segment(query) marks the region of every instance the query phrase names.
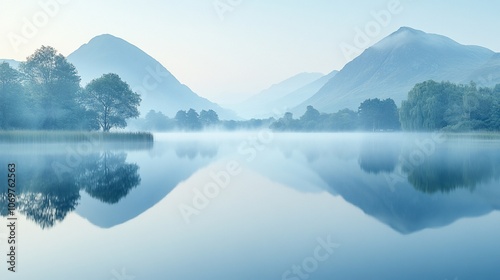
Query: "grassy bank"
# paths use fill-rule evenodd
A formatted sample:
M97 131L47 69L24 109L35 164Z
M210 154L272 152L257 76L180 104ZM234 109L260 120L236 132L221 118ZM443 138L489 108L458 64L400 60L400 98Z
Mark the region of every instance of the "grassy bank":
M62 142L69 143L88 142L86 141L95 142L99 142L103 143L108 142L135 142L152 143L154 140L152 133L142 132L135 133L117 132L97 132L75 131L0 131L0 143L58 143Z
M494 140L500 140L500 132L479 132L461 133L463 132L457 133L449 132L445 132L444 131L443 136L448 139L473 139Z

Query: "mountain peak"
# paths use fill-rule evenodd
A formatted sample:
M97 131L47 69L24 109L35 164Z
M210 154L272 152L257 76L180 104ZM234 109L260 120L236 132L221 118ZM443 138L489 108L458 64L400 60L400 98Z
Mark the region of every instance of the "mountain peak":
M192 108L198 111L212 109L218 113L221 119L236 118L233 113L222 108L206 99L199 96L175 78L161 63L139 48L123 39L109 34L103 34L93 38L68 56L68 60L77 68L83 84L89 83L92 79L98 78L107 73L117 73L135 91L141 95L142 101L139 109L143 115L151 110L160 111L172 117L179 110L185 110Z
M401 27L399 29L380 41L372 47L377 49L386 48L391 48L413 43L417 42L421 42L424 40L423 37L428 37L438 36L440 35L429 34L422 31L418 30L408 27Z
M494 52L483 47L463 45L445 36L425 32L408 27L402 27L365 51L359 56L349 63L311 98L299 106L301 111L308 105L312 105L318 110L331 113L344 108L355 109L363 101L370 98L391 98L398 104L407 97L407 93L412 89L415 84L428 80L447 81L458 83L466 83L477 79L488 80L491 73L491 84L498 76L498 61L494 59Z
M114 40L125 41L123 39L110 34L100 34L102 35L98 35L92 38L89 42L96 41L110 40Z
M426 33L420 30L414 29L410 27L404 26L402 26L395 32L392 34L407 33L411 33L417 35L422 35L426 34Z
M110 34L104 34L93 37L86 45L85 43L84 46L87 45L110 46L110 45L114 46L123 45L121 46L127 45L132 46L134 45L130 43L123 39Z
M420 47L450 49L459 47L461 45L449 38L441 35L429 33L408 27L403 27L398 28L398 30L383 39L371 48L381 50L396 49L405 46L412 45L413 47L420 46Z

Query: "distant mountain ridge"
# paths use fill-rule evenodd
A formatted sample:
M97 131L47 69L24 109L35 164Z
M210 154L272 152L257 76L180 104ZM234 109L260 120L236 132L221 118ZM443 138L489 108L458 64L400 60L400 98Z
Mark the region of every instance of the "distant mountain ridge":
M356 110L361 102L370 98L393 98L398 107L415 84L429 80L468 84L472 80L479 86L493 86L500 83L500 54L483 47L462 45L445 36L427 33L407 27L401 28L366 50L359 56L347 64L339 71L334 71L325 76L319 73L300 73L263 91L233 108L244 118L266 118L275 115L274 111L292 111L296 117L304 113L307 106L312 105L321 112L332 113L345 108ZM142 115L153 109L173 117L178 110L193 108L199 111L212 109L218 113L221 119L239 119L235 113L197 95L187 86L181 83L159 62L140 49L125 40L106 34L95 37L68 56L68 61L74 64L82 80L82 86L106 73L117 73L136 91L140 93L143 99L140 109ZM1 58L17 69L20 62Z
M345 108L356 109L360 103L369 98L393 98L399 106L401 101L407 98L407 94L415 84L432 79L438 81L448 81L458 83L468 83L473 79L483 86L490 86L500 82L500 57L494 52L483 47L462 45L444 36L427 33L407 27L401 27L400 29L366 50L358 57L349 63L313 96L295 108L294 112L304 112L307 105L311 105L323 112L331 113Z
M82 80L82 87L93 79L98 78L107 73L116 73L131 86L133 90L138 92L143 100L140 107L140 112L144 115L150 110L161 111L171 117L179 110L195 109L199 111L211 109L217 112L222 119L232 119L238 117L233 113L206 99L199 96L188 87L180 82L159 62L137 47L120 38L106 34L95 37L72 53L67 57L68 61L75 65Z
M274 116L274 111L281 111L295 107L312 96L339 71L333 71L327 75L324 75L320 73L300 73L289 78L283 81L273 85L269 88L264 90L235 107L237 112L244 117L249 118L255 117L258 118L265 118Z

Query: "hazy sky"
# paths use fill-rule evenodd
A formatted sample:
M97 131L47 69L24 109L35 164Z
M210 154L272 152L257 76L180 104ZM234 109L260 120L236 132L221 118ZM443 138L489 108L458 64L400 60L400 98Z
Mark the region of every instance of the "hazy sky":
M341 69L349 60L341 50L341 46L355 45L356 28L370 30L369 43L373 44L403 26L408 26L428 32L445 35L463 44L480 45L500 52L500 16L500 1L480 0L473 1L389 0L156 0L147 1L111 0L0 0L0 58L24 59L42 45L51 45L66 56L95 36L106 33L120 37L139 47L158 60L180 80L200 95L223 104L234 102L300 72L328 72ZM393 12L389 21L384 16L380 24L374 24L374 12L383 11Z

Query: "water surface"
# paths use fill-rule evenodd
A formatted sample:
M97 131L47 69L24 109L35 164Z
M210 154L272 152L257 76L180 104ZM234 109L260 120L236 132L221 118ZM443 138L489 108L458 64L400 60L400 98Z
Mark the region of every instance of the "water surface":
M237 134L158 134L152 147L57 145L27 145L1 144L1 167L14 160L18 167L18 265L16 274L7 273L6 264L0 265L1 279L180 279L499 279L500 237L500 141L469 138L449 139L429 134L272 134L268 132L250 132ZM0 200L2 224L6 224L5 187ZM3 239L0 249L3 256L7 246ZM7 182L6 172L0 172L2 181ZM0 231L4 239L8 233Z

